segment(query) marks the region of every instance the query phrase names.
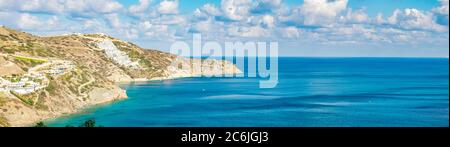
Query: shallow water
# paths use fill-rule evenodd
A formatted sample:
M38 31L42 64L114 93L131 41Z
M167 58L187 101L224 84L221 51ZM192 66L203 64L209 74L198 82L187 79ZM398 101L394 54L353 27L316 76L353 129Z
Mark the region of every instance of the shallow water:
M50 126L78 125L88 119L95 119L101 126L119 126L132 127L137 126L152 127L237 126L253 126L257 127L266 126L295 126L302 127L315 126L328 127L351 126L399 126L403 127L422 126L448 126L449 107L449 99L448 86L449 80L448 59L402 58L279 58L279 83L277 87L272 89L260 89L258 85L261 79L253 78L188 78L156 82L122 85L127 91L129 99L111 104L90 109L84 113L52 120L48 122Z

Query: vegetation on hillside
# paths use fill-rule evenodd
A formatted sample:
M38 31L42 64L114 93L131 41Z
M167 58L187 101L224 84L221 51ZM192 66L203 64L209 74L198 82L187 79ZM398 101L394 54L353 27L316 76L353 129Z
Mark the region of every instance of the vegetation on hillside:
M34 101L30 98L28 98L23 95L21 95L11 91L10 93L20 100L24 103L30 106L33 106L34 105Z

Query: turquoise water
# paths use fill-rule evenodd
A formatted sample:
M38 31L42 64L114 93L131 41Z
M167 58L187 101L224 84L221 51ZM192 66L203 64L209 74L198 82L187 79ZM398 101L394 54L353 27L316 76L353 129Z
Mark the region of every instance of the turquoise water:
M448 59L396 58L279 58L279 83L277 87L272 89L259 89L258 84L261 79L253 78L188 78L156 82L122 85L127 91L129 99L91 109L81 114L74 115L47 122L52 126L77 125L88 119L95 119L99 125L115 127L199 127L234 127L283 127L292 126L303 127L316 126L323 127L362 126L371 127L376 126L399 127L430 126L449 126L449 78Z

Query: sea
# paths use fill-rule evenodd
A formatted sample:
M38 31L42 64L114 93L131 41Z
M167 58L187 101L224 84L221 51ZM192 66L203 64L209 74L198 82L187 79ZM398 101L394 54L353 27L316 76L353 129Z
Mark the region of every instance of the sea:
M188 78L125 84L119 86L127 90L128 99L90 108L81 113L65 116L44 122L53 127L77 126L89 119L94 119L98 125L109 127L449 127L449 63L448 58L318 58L284 57L278 59L278 86L269 89L259 88L259 82L265 78Z

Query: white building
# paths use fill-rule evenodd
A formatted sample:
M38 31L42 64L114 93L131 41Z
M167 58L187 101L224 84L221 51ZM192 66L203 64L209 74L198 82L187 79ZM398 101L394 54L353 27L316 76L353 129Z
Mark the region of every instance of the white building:
M137 62L132 62L128 55L125 53L121 51L115 46L111 40L105 40L98 43L97 42L97 46L101 49L104 50L107 56L108 57L118 64L122 66L138 69L136 68L139 68L139 63Z

